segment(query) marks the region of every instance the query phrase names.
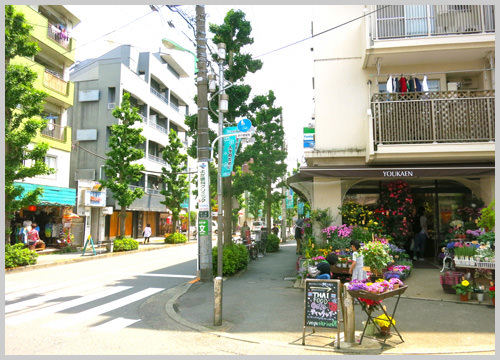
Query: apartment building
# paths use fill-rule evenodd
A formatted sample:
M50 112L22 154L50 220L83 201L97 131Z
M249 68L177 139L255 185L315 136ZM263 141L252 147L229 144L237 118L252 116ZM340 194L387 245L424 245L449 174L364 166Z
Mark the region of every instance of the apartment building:
M314 86L315 101L314 122L315 133L313 150L305 152L306 165L289 181L290 185L306 197L315 209L330 208L336 223L340 225L339 207L348 200L363 204L375 204L379 198L381 183L396 180L408 182L416 205L424 205L432 210L432 217L429 221L436 247L458 208L475 205L479 199L487 205L494 199L495 119L495 7L490 5L339 5L335 6L314 6L313 22Z
M111 239L119 234L119 215L120 207L113 198L110 191L98 191L99 180L104 178L104 166L106 154L110 149L108 143L111 125L116 124L119 120L112 116L112 110L120 105L124 92L130 93L132 104L139 109L142 120L141 126L146 140L143 146L145 157L140 161L146 169L141 180L133 185L144 189L145 194L141 199L137 199L128 209L126 223L126 236L142 237L142 230L149 222L153 231L153 236L162 235L168 231L170 218L169 211L161 202L165 198L159 193L163 187L160 176L163 167L167 165L162 158L162 151L168 143L168 134L171 129L175 130L182 141L186 140L184 118L194 106L193 100L195 91L194 82L185 69L191 69L193 58L189 58L189 63L178 60L179 52L165 53L142 52L129 45L122 45L94 59L89 59L76 64L71 71L71 79L75 85L75 103L70 116L70 121L74 130L75 149L72 154L70 172L75 175L71 179L71 186L78 190L77 210L79 214L85 217L85 238L90 234L95 241Z
M19 183L27 192L41 186L44 190L38 204L34 204L18 213L16 221L26 219L37 222L41 229L40 234L42 239L49 245L55 243L62 234L64 220L63 215L72 211L76 197L75 190L70 187L70 161L72 132L68 124L68 110L73 104L74 85L69 81L69 69L75 60L75 42L71 35L72 29L81 21L63 6L57 5L14 5L15 10L23 14L27 23L32 27L31 38L38 44L40 51L32 58L18 57L12 60L12 64L22 64L27 66L38 75L34 85L38 89L42 90L47 93L44 104L43 116L48 120L48 126L44 129L33 139L33 143L44 142L50 144L45 160L50 167L56 170L54 174L25 179ZM75 231L78 232L78 225L75 223Z

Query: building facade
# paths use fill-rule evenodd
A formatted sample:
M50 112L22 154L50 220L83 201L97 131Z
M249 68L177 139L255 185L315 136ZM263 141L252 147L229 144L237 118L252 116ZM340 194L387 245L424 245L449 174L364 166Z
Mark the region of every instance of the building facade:
M45 160L49 167L56 169L54 174L25 179L18 184L28 191L41 186L44 190L39 202L19 212L14 223L24 219L36 221L40 228L40 236L48 244L56 243L63 234L63 223L66 228L73 226L73 232L79 233L80 227L77 222L64 221L64 214L70 213L76 202L75 190L70 187L70 161L72 132L68 122L68 110L73 104L74 85L69 81L69 69L75 60L75 42L71 35L72 29L81 21L63 6L57 5L14 5L15 10L23 14L27 22L32 28L31 37L38 45L40 50L33 58L17 57L10 63L26 65L38 75L34 85L38 89L42 90L49 95L45 98L43 115L48 121L48 126L44 129L33 139L34 143L44 142L50 144Z
M308 199L314 209L330 209L337 225L342 222L338 208L348 200L363 204L374 204L380 199L381 183L400 180L409 184L416 206L425 205L431 215L430 226L434 244L428 251L435 251L457 209L483 202L487 205L494 199L495 121L495 7L490 5L338 5L340 6L314 6L313 25L313 47L314 61L315 126L314 148L305 153L306 164L288 183ZM345 24L331 31L325 31L339 24Z
M72 154L70 171L75 176L71 180L71 186L78 190L77 210L79 214L85 217L85 235L91 234L95 241L113 238L119 234L119 222L118 215L120 207L113 198L110 191L102 192L97 191L100 179L104 179L105 154L110 150L108 142L110 134L110 126L119 122L112 114L112 110L120 105L124 92L130 93L132 105L138 108L142 119L141 125L146 141L143 146L145 157L140 161L146 169L141 180L133 185L144 188L145 195L136 201L127 209L126 236L141 237L143 227L149 223L153 231L153 236L166 234L169 227L169 210L160 203L165 198L159 193L163 187L160 176L163 167L167 165L163 160L161 154L168 142L168 134L171 129L175 130L182 141L186 141L184 120L193 106L194 88L192 79L176 59L168 53L141 52L129 45L122 45L94 59L89 59L75 65L71 72L71 79L75 84L75 103L70 116L74 132L75 149ZM89 201L92 196L99 199L105 197L106 201Z

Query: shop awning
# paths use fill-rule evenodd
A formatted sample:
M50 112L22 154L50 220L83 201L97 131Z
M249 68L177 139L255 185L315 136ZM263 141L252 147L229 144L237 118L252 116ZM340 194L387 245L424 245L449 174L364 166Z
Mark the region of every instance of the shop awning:
M23 193L35 190L37 188L43 188L43 194L39 198L38 204L32 204L35 205L72 206L76 206L76 189L51 186L34 184L27 183L23 183L15 182L15 185L23 188L24 189Z
M446 165L432 165L410 166L322 166L306 167L300 168L299 173L290 178L288 183L310 180L315 177L359 178L407 179L419 177L444 177L467 176L495 175L495 168L494 164L472 164L468 165L456 164L450 164Z

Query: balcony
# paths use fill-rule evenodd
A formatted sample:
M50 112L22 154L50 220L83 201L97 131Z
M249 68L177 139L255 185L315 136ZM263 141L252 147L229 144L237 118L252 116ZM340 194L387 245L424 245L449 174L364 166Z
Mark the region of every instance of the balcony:
M441 35L468 34L477 33L488 33L495 32L495 26L494 5L393 5L391 6L377 6L378 11L374 17L374 25L371 31L371 40L417 37L427 37Z
M148 154L148 159L154 162L164 165L168 165L169 164L160 157L156 156L152 154Z
M47 137L57 140L61 141L65 141L65 127L57 124L53 124L49 123L46 128L41 131L41 135Z
M151 89L150 87L151 93L152 93L158 97L164 102L167 104L169 104L169 102L167 98L165 96L155 89L151 87Z
M61 75L49 70L50 69L45 69L43 77L43 85L47 88L55 91L65 96L69 95L68 94L68 82L63 80Z
M402 93L382 93L374 94L371 101L371 108L373 116L373 145L375 150L381 145L433 144L460 143L486 143L495 141L495 90L481 90L477 91L414 92Z
M56 42L64 48L69 50L70 48L70 39L68 33L67 33L64 28L64 31L59 29L56 25L52 24L49 21L47 31L47 35L48 37Z

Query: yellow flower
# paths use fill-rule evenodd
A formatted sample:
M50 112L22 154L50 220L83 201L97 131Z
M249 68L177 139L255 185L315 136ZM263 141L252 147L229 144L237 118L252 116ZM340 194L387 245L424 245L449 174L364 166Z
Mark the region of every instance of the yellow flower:
M466 280L463 280L461 283L461 285L465 287L469 286L470 283Z

